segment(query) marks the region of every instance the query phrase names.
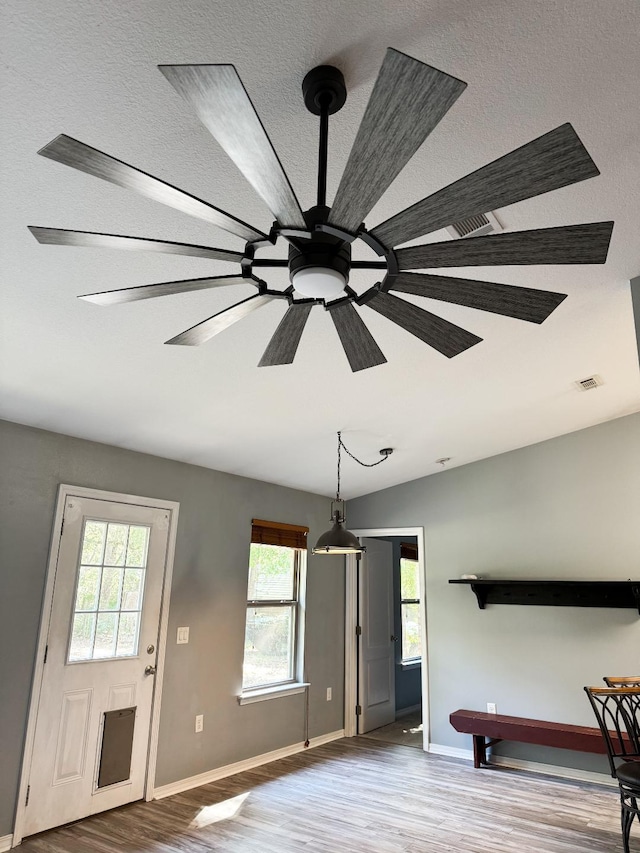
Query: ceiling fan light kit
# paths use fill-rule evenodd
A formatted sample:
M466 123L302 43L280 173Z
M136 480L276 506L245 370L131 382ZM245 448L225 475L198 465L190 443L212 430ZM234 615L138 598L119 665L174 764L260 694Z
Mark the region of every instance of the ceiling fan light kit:
M292 364L311 308L319 304L329 312L353 372L387 362L360 315L361 306L377 312L451 359L481 341L478 336L390 292L416 295L541 324L567 296L559 293L498 283L412 271L471 266L605 263L614 223L600 222L465 238L402 248L403 244L461 221L599 175L598 170L571 125L566 123L428 196L369 230L363 223L373 207L466 88L466 83L389 47L382 64L331 207L326 198L329 117L344 106L348 92L340 70L322 65L306 74L302 87L305 106L320 119L317 203L304 212L234 66L230 65L159 65L162 74L190 106L276 217L267 233L178 188L64 134L57 137L38 153L207 221L245 241L244 251L103 233L36 227L29 228L40 243L155 251L239 263L237 274L166 282L85 295L80 297L103 306L204 289L252 284L257 292L165 342L191 346L204 342L275 299L285 300L289 306L260 360L259 366ZM289 269L290 286L278 291L257 275L258 270L279 267ZM360 293L348 284L352 268L372 271L372 285ZM282 238L289 244L288 258L261 258L261 250ZM351 259L354 241L362 240L380 259L368 261Z

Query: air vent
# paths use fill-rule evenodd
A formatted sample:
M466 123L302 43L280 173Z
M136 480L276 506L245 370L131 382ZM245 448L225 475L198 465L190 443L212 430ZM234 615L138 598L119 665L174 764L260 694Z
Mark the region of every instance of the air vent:
M602 378L598 375L595 375L576 381L575 384L578 389L582 391L590 390L598 387L603 384Z
M475 215L457 222L446 228L450 235L455 239L473 236L481 236L502 231L503 229L496 217L492 212Z

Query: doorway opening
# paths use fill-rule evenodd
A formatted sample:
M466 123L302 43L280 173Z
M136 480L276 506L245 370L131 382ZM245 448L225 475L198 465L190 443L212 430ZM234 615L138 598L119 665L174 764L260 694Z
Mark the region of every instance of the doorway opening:
M361 735L380 741L405 744L427 750L429 742L428 693L428 676L425 566L423 528L378 528L353 530L368 550L361 557L348 556L346 567L345 670L345 736Z

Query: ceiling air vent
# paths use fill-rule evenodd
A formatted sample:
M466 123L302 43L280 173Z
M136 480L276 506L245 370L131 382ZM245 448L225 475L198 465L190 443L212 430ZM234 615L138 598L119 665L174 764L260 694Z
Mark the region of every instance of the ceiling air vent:
M595 375L576 381L575 384L579 390L584 391L590 390L598 387L603 384L602 378L598 375Z
M503 229L496 217L492 212L475 215L457 222L446 228L450 235L455 239L473 236L481 236L502 231Z

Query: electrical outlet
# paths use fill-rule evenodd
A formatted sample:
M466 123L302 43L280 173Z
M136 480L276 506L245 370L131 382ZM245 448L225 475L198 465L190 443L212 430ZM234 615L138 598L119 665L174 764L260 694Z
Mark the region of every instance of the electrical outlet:
M195 718L195 733L199 733L203 731L203 715L197 715Z
M189 627L179 627L177 630L177 644L187 644L189 641Z
M496 703L487 703L487 713L493 714L497 714L497 707Z
M331 701L332 699L332 689L331 687L327 687L326 694L326 699L327 701Z

